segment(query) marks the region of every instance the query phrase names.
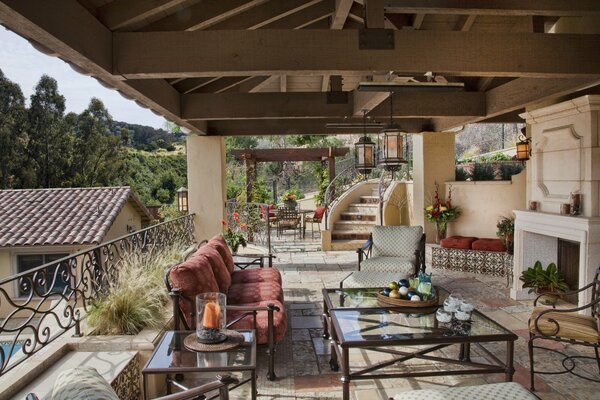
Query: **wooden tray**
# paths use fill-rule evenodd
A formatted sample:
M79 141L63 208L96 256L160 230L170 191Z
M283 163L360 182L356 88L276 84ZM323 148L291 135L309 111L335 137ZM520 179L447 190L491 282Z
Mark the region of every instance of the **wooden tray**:
M377 299L382 305L387 306L406 307L415 308L430 307L438 305L438 297L425 301L414 301L402 299L397 299L391 298L379 292L377 295Z

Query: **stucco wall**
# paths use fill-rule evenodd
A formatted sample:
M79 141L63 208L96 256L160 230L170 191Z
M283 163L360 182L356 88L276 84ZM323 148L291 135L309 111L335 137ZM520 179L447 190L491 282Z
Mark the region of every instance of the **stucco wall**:
M526 175L524 171L517 175L514 175L512 181L487 181L465 182L446 182L446 200L448 197L449 185L452 185L452 204L461 208L461 214L458 219L448 224L447 235L473 236L483 238L496 238L496 221L502 216L512 215L512 210L521 210L525 208L526 188Z
M383 215L384 225L390 225L394 226L401 225L411 225L413 214L413 186L412 182L400 181L394 181L388 188L384 196Z
M141 229L141 216L132 205L128 201L125 205L111 226L103 241L106 242L128 234L129 233L127 229L128 225L136 230Z

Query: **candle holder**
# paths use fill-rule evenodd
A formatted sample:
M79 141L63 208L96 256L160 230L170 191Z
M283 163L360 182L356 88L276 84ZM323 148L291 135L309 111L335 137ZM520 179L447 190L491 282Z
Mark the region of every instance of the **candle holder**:
M582 194L578 192L574 192L570 194L570 215L580 215L582 210Z
M227 338L226 332L226 295L218 292L210 292L200 294L196 296L197 323L196 334L199 343L212 344L224 342Z

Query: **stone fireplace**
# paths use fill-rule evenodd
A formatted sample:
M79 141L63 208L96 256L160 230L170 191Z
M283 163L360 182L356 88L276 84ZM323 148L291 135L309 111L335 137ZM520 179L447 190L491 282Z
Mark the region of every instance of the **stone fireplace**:
M582 287L591 281L600 262L600 96L584 96L576 99L520 114L526 120L532 143L532 154L527 166L527 202L536 200L539 204L537 211L515 210L516 219L515 228L514 279L511 296L517 299L530 297L518 279L523 270L533 265L539 259L545 267L551 262L559 263L558 251L559 239L567 240L579 244L578 287ZM582 214L577 216L560 215L561 204L568 203L572 192L579 192L582 196ZM588 301L589 293L579 295L579 305Z

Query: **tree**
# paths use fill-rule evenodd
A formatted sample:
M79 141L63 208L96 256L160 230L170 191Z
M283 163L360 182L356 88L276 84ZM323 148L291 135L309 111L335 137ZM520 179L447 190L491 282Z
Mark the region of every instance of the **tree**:
M0 188L4 189L16 187L23 187L32 176L26 172L31 171L27 166L27 159L26 155L28 138L25 130L26 124L26 111L24 97L18 84L14 83L5 77L0 69L0 182Z
M36 187L60 187L68 180L66 176L70 170L70 156L72 152L72 138L66 133L64 117L65 107L65 98L58 91L58 86L56 80L47 75L43 75L35 88L35 92L31 97L31 105L28 113L30 142L28 148L31 161L35 167Z
M73 168L74 174L73 182L75 186L87 187L92 186L103 186L110 185L117 177L123 163L122 150L119 137L110 134L110 129L112 118L100 99L92 98L88 107L77 117L74 129L76 137Z

